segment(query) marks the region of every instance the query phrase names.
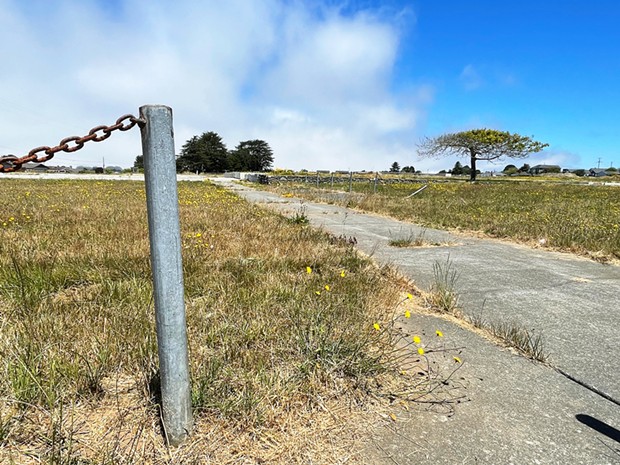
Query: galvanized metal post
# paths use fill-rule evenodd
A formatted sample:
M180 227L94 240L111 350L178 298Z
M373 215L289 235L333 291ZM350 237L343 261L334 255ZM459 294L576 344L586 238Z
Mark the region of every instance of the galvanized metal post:
M349 193L353 192L352 191L352 181L353 175L352 171L350 171L349 176Z
M316 186L318 190L319 187L319 174L317 169L316 178Z
M374 193L378 192L377 191L378 174L378 172L375 172L374 185Z
M332 171L331 176L331 189L333 189L334 185L334 174Z
M151 259L161 384L161 395L164 427L168 442L172 445L178 445L187 437L193 425L188 359L187 333L186 326L178 199L172 117L172 111L168 106L148 105L140 108L140 116L146 121L141 130L144 165Z

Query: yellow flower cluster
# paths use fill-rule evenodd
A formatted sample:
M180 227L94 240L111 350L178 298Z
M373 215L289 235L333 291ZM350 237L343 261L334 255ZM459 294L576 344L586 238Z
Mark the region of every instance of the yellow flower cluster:
M315 293L318 297L319 296L321 295L323 290L329 292L332 291L332 286L329 285L331 284L325 284L322 289L322 290L316 290ZM306 274L310 275L314 272L311 266L306 266L305 270ZM346 272L345 270L341 270L339 274L340 277L342 278L346 277Z

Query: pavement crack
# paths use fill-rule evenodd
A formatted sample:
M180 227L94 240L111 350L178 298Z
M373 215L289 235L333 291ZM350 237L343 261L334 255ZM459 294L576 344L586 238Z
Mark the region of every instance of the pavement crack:
M615 399L615 398L592 385L577 378L566 372L558 367L552 366L553 369L560 374L568 379L585 388L609 401L619 406L620 406L620 400Z

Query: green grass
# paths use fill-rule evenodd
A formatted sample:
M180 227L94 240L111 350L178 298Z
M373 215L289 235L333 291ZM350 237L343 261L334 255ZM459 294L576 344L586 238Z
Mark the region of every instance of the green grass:
M340 204L359 209L383 214L429 227L483 233L492 237L505 238L538 246L587 255L600 260L620 259L620 187L597 184L590 185L539 180L521 181L483 181L473 184L461 181L440 182L431 180L428 188L413 197L405 198L424 184L420 183L382 184L375 195L371 181L354 183L352 195L345 195L348 191L348 184L342 183L334 185L335 192L328 188L315 189L308 185L281 185L277 190L314 200Z

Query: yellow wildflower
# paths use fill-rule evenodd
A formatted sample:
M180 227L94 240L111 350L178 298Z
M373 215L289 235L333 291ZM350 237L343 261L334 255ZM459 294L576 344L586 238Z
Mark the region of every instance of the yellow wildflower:
M340 274L340 275L343 279L346 275L346 274L344 270L342 270Z
M407 293L407 299L411 300L413 299L413 295L411 293Z
M308 266L307 265L306 270L307 274L311 274L312 272L312 268Z
M456 363L462 363L461 359L459 357L455 356L453 358Z
M321 295L321 291L315 291L315 294L319 296Z
M406 310L404 314L405 319L406 318L410 318L411 314L409 310Z
M324 287L326 291L330 291L330 286L326 284Z
M420 355L424 355L425 352L423 348L421 347L420 346L417 350L418 354Z
M439 330L436 330L436 335L439 337L443 337L443 333Z
M421 342L421 341L420 337L416 335L417 336L413 336L413 342L416 344L420 344Z
M380 329L381 329L379 324L378 323L374 323L373 326L376 331L380 331Z

